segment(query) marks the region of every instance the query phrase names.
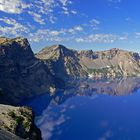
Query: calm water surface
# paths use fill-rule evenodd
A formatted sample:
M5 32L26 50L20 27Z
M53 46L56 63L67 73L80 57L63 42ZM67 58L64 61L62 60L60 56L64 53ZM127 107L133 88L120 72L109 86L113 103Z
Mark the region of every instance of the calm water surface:
M41 129L42 135L43 140L139 140L140 138L140 78L126 78L128 79L105 80L96 81L92 80L83 80L76 82L70 87L66 90L62 92L58 92L56 95L52 96L45 94L26 102L25 104L31 106L36 113L36 117L35 121L37 126Z

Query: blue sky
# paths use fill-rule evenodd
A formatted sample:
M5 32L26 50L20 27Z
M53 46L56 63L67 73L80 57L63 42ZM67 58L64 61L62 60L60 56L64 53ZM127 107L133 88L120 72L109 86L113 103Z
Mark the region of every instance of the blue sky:
M0 0L0 36L11 37L16 37L20 36L27 37L30 42L32 48L34 52L38 52L41 48L55 44L63 44L70 48L79 49L83 49L104 50L112 48L119 48L139 52L140 54L140 7L139 9L140 1L138 0Z

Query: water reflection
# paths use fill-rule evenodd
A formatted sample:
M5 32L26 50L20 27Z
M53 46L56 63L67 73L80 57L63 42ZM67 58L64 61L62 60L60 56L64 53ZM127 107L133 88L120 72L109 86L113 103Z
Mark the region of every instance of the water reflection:
M64 91L70 93L70 91L69 90L71 90L76 94L84 94L82 95L90 94L88 95L95 93L99 93L111 95L115 95L119 96L132 94L134 92L139 88L140 88L140 78L138 77L130 77L128 78L112 79L108 80L110 79L97 80L99 81L89 79L85 80L77 81L73 82L73 87L72 89L71 87L68 91Z
M28 102L28 105L32 106L34 110L38 113L36 117L36 122L37 126L41 129L42 135L43 140L104 140L139 140L140 120L139 122L140 114L140 109L139 111L140 105L140 78L122 78L124 79L103 80L97 81L89 79L87 80L84 79L76 81L71 82L65 91L61 91L50 97L49 95L45 95L36 98Z

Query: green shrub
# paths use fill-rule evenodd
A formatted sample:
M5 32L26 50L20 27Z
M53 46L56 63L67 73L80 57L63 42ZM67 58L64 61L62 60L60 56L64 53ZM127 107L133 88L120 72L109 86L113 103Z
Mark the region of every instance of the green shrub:
M25 129L30 127L30 122L28 121L26 122L25 122L23 126L24 126Z
M23 123L24 119L22 116L17 116L16 119L17 124Z
M16 115L14 111L12 111L7 114L13 118L16 118Z

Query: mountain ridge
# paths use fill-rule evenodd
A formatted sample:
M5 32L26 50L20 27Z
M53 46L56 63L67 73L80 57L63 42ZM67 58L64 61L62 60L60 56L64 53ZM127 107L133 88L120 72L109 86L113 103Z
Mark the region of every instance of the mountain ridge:
M64 60L63 64L65 64L66 65L62 67L66 70L67 70L67 75L71 75L75 77L86 77L92 74L92 77L105 77L105 76L109 77L114 76L112 77L127 76L139 76L140 72L139 68L140 61L140 57L138 53L133 52L115 48L108 50L103 51L83 50L78 51L78 50L69 49L63 46L62 48L60 45L53 45L53 46L45 48L38 53L37 52L36 57L44 61L48 62L48 61L52 63L53 66L56 61L60 61L59 59L61 56ZM75 71L70 72L70 69L75 62L79 68L78 70L77 68L77 74L71 74ZM54 48L60 48L58 49L64 52L63 55L60 56L60 52ZM76 62L72 61L75 60L76 60ZM70 65L70 68L69 67L68 65ZM81 70L82 72L78 71Z

